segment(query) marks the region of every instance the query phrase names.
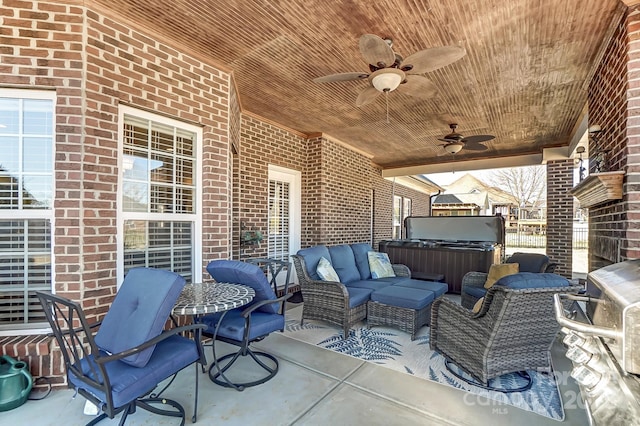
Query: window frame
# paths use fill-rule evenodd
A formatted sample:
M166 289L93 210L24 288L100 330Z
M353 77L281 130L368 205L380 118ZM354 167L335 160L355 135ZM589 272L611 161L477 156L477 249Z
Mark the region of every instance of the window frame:
M20 206L16 209L0 209L0 220L18 220L41 219L49 222L50 232L50 242L49 246L50 252L50 290L53 295L56 289L55 274L56 265L55 258L55 225L56 177L56 146L57 96L55 90L43 90L0 88L0 98L43 100L51 101L51 110L52 116L50 133L51 137L51 204L48 208L34 209L36 208L25 209ZM11 323L0 326L0 336L29 335L45 334L51 331L49 325L45 320L32 325L21 323ZM22 138L25 133L20 133Z
M203 131L202 127L136 108L124 105L119 105L118 112L118 123L117 200L116 204L117 214L117 234L116 238L117 248L117 258L116 275L118 289L124 279L125 261L124 238L124 225L126 221L131 220L148 221L191 222L193 226L192 245L193 249L192 264L192 283L202 282L202 191L202 161ZM192 132L196 134L193 149L195 164L193 175L195 189L193 203L195 213L166 213L144 212L124 212L123 200L124 182L123 176L124 152L124 135L125 115Z

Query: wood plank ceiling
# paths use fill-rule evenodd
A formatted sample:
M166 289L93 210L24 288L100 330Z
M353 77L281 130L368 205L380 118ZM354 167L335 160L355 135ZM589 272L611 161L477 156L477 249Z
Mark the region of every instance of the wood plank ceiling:
M384 169L446 162L541 153L544 147L568 146L584 113L587 86L612 21L622 8L617 0L273 0L92 0L135 23L208 57L232 71L238 87L243 110L306 134L322 132L367 154ZM361 107L354 105L358 94L370 84L368 80L317 84L312 79L325 75L344 72L370 72L358 48L358 42L363 33L393 39L393 50L405 58L422 49L450 45L464 47L467 55L452 64L425 74L438 88L438 93L427 99L407 95L402 89L378 97L375 102ZM454 156L445 153L438 139L448 133L451 122L458 123L458 132L464 135L492 134L496 139L485 143L489 150L481 152L463 150Z

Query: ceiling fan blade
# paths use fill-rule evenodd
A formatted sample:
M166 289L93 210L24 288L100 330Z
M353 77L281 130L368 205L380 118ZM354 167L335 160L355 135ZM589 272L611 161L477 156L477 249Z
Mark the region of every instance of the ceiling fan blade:
M474 136L464 137L461 142L475 144L483 142L486 142L495 139L495 136L491 135L472 135Z
M316 83L325 83L345 81L350 81L355 80L364 79L368 78L369 74L365 73L355 72L350 72L346 73L338 73L316 78L313 81Z
M401 65L401 69L410 65L413 67L409 70L404 71L409 74L423 74L446 66L462 58L466 54L466 50L459 46L445 46L443 47L430 48L415 53L406 58Z
M360 51L367 63L379 67L387 67L392 65L395 61L395 54L387 42L377 35L371 34L364 34L359 41L359 45Z
M356 101L356 106L358 107L366 105L373 102L378 96L381 92L374 87L373 86L369 86L360 93Z
M468 151L485 151L489 148L483 145L477 144L470 143L472 144L466 143L465 142L465 146L462 148Z
M406 75L406 82L400 86L402 93L410 95L414 97L425 98L431 98L435 96L438 92L438 88L432 81L427 78L423 76L417 75Z

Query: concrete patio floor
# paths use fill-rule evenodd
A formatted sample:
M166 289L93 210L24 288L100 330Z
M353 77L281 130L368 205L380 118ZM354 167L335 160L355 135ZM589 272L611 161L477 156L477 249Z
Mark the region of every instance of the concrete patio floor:
M280 371L270 382L240 392L211 383L207 374L200 373L200 392L197 423L203 425L391 425L470 425L489 424L493 426L510 425L559 425L557 421L490 400L479 398L460 390L389 369L385 367L291 339L276 332L255 346L277 356L280 361ZM83 414L84 399L70 390L59 390L40 401L28 401L20 407L0 414L0 423L8 425L84 425L93 418ZM164 395L181 403L187 412L186 424L190 424L193 412L194 368L190 367L180 373ZM560 388L564 403L566 425L588 425L586 412L581 408L579 391L573 379L561 380ZM127 425L178 425L177 419L155 415L139 409L128 418ZM559 341L553 347L554 367L566 378L571 367L564 355L563 347ZM231 353L231 347L217 342L217 354ZM118 424L119 416L112 420L103 420L100 425ZM206 347L208 360L211 360L211 347Z

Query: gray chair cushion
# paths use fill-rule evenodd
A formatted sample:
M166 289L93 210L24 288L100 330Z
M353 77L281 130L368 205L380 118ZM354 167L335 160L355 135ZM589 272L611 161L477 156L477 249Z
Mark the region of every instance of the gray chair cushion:
M95 336L95 341L98 347L104 351L113 354L135 347L161 334L170 313L185 284L184 278L173 272L147 268L134 268L128 272L109 310L105 316L99 329ZM135 367L144 367L148 362L154 350L155 345L138 353L122 359L122 361Z

